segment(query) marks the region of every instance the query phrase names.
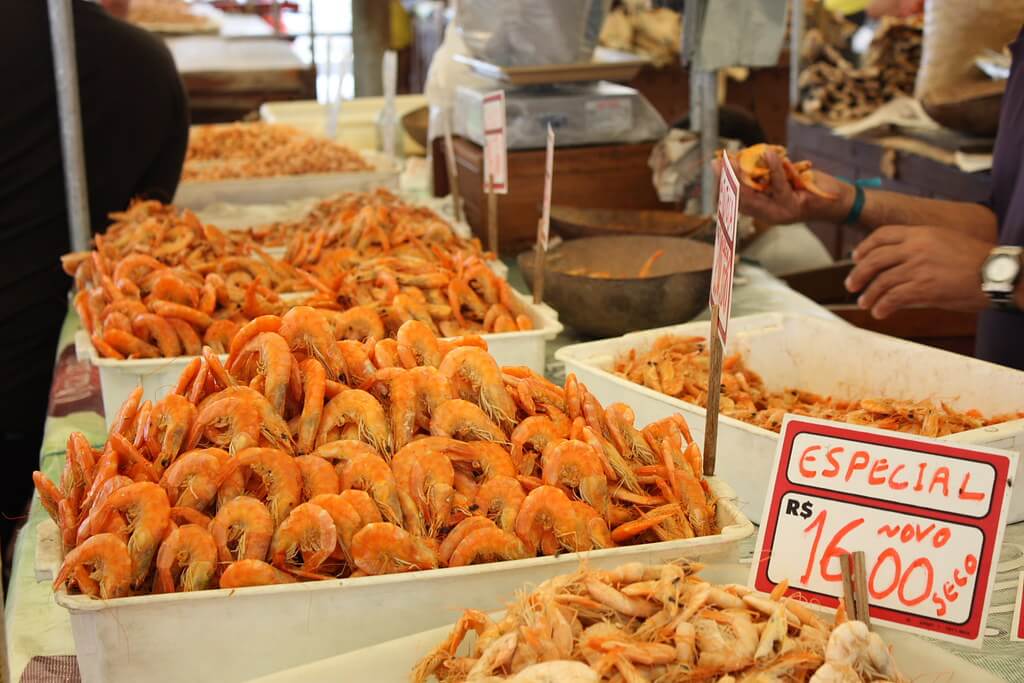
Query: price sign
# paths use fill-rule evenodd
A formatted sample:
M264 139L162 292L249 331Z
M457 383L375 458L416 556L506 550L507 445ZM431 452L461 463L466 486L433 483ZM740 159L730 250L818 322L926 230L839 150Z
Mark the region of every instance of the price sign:
M485 189L497 194L508 194L506 128L506 118L505 95L504 91L496 91L486 95L483 100L483 118L485 142L484 157L484 177ZM487 187L489 180L492 184L490 188Z
M1018 583L1012 621L1009 634L1012 641L1024 641L1024 623L1022 623L1022 614L1024 614L1024 572L1021 572L1018 577Z
M726 344L728 324L730 318L737 224L738 220L739 184L736 174L732 168L727 154L722 154L722 161L717 210L717 225L713 271L709 302L710 306L718 306L718 333L724 348Z
M550 221L550 211L552 191L553 161L555 135L550 123L547 127L547 138L545 172L545 177L541 219L538 225L537 243L541 250L546 252L548 248Z
M896 433L788 415L784 423L752 568L752 584L765 592L787 578L791 593L798 593L823 606L836 608L842 589L840 557L849 552L864 550L871 618L905 630L980 647L1010 495L1009 475L1016 470L1016 454L980 447L954 444Z

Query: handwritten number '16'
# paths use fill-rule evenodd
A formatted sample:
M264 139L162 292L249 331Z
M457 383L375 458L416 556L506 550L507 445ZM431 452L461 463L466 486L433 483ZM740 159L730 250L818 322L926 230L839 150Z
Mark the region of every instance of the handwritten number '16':
M841 528L831 539L822 554L819 566L819 572L823 580L832 582L842 580L841 571L829 572L827 568L833 559L838 559L849 551L839 545L846 535L864 523L864 519L860 518L851 521ZM827 519L827 510L822 510L810 523L804 530L805 533L815 530L815 534L805 571L800 580L803 585L808 585L814 570L814 563Z

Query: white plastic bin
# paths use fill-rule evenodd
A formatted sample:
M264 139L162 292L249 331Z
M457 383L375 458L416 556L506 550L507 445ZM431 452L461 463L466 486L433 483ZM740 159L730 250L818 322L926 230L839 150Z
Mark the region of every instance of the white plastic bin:
M538 374L544 376L546 364L546 342L555 338L565 327L559 322L557 312L545 304L534 304L531 298L516 292L517 296L527 311L534 324L534 330L481 335L487 341L489 352L494 358L499 366L526 366Z
M843 322L792 314L759 314L730 320L728 353L742 352L746 365L761 375L769 389L799 388L840 398L886 397L896 399L944 401L959 411L976 408L988 416L1024 409L1024 372L853 327ZM665 334L708 335L708 322L699 322L626 334L617 338L566 346L555 354L603 403L621 401L633 407L639 424L646 424L674 413L683 413L697 442L703 443L706 410L619 377L612 370L616 355L635 349L645 352L655 340ZM742 511L756 522L760 521L778 439L778 434L728 417L720 418L716 474L731 482L738 494ZM1024 418L948 436L946 440L1024 452ZM1024 521L1024 495L1016 489L1011 498L1008 521ZM1018 478L1024 465L1024 455L1018 460Z
M682 557L727 562L737 560L740 542L753 534L753 526L734 504L731 489L720 480L710 479L710 485L719 498L717 518L721 532L714 536L455 568L392 575L241 589L130 597L104 601L58 592L55 601L69 611L80 671L84 683L210 681L233 683L454 622L467 604L486 611L502 608L510 595L522 587L572 570L582 558L595 567L613 567L628 561L661 562Z
M184 368L193 360L196 356L184 356L172 358L140 359L117 360L100 356L93 346L86 331L78 330L75 339L77 356L98 368L106 425L109 430L115 416L128 396L139 386L143 387L142 401L149 400L156 402L173 391ZM220 360L225 361L227 356L223 355Z

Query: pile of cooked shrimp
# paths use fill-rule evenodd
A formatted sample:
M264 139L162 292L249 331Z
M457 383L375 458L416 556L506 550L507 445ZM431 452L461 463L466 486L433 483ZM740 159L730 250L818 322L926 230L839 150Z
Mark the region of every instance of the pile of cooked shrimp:
M776 432L780 431L784 416L788 413L932 437L940 437L1024 417L1024 412L986 417L974 409L964 412L956 411L944 402L899 400L884 398L841 399L823 396L801 389L769 391L760 375L745 365L741 354L737 353L723 359L721 414ZM614 362L613 371L633 382L706 408L710 361L705 338L665 335L655 340L647 351L631 350L618 356Z
M140 403L141 388L124 403L101 450L93 450L80 433L70 436L66 466L58 486L37 471L33 477L42 502L59 527L66 557L54 586L71 584L84 594L107 598L145 592L247 586L435 568L716 534L716 504L702 475L701 455L680 416L637 429L631 409L619 403L604 407L572 376L560 387L522 367L499 367L476 335L441 341L420 321L405 322L388 351L378 341L338 340L332 320L313 307L295 307L282 316L261 316L237 330L224 363L208 348L185 369L172 393L159 401Z
M202 181L239 178L251 178L308 174L361 172L372 170L372 166L354 149L331 140L314 137L288 125L256 122L195 126L191 129L184 167L182 173L182 181Z
M76 293L72 302L99 355L112 359L198 356L204 344L223 354L238 326L260 315L283 312L287 307L280 294L309 287L299 269L273 259L258 249L240 245L209 226L203 226L191 212L161 205L156 202L138 202L123 213L114 215L115 222L106 234L95 236L95 251L70 253L61 258L64 270L74 278Z
M819 618L801 602L784 596L784 583L768 595L737 584L713 585L698 575L701 566L684 562L663 565L627 564L610 571L582 568L574 573L556 576L510 603L504 615L497 623L479 611L467 610L447 639L425 657L412 672L411 680L422 683L434 678L443 683L482 681L596 683L603 681L658 682L711 681L727 682L782 681L821 683L876 681L906 683L888 646L862 622L849 620L841 609L833 626ZM471 648L462 645L469 630L478 634Z

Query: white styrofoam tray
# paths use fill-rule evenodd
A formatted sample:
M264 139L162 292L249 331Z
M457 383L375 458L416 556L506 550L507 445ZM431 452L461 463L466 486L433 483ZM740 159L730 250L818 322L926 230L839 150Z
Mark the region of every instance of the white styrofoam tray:
M188 356L169 358L119 360L100 356L94 347L86 331L80 329L75 335L76 355L99 369L101 393L107 428L109 428L120 407L136 387L143 386L143 400L158 401L173 390L183 370L196 357ZM534 324L534 330L481 335L488 345L489 352L500 366L526 366L543 376L546 363L546 342L556 337L563 329L556 312L545 304L535 304L525 296L516 292ZM298 304L303 292L281 296L295 297ZM220 358L226 360L226 355Z
M748 367L762 376L768 389L798 388L839 398L886 397L896 399L944 401L958 410L978 409L987 416L1024 409L1024 372L853 327L844 322L799 315L769 313L736 318L730 321L728 354L741 352ZM706 409L631 382L613 372L615 357L630 350L646 351L656 339L666 334L708 336L708 322L697 322L632 333L611 339L565 346L555 354L602 402L622 401L632 406L641 425L679 412L684 415L697 442L703 443ZM778 434L729 417L721 417L719 424L716 473L735 486L745 515L759 523L778 441ZM1024 419L1018 419L949 436L945 440L1005 449L1024 452ZM1015 489L1011 498L1008 522L1024 521L1024 495ZM1016 476L1020 476L1024 461L1021 456Z
M374 166L373 170L362 172L312 174L251 178L237 178L218 180L186 181L179 185L173 201L174 205L195 210L220 202L244 204L263 203L276 203L308 197L324 197L347 191L365 191L383 187L394 190L398 190L400 167L395 160L382 155L363 152L363 156Z
M718 495L717 520L721 532L713 536L469 566L390 575L231 590L225 589L101 600L58 592L54 599L69 611L79 667L84 683L145 680L149 683L195 680L233 683L451 623L468 604L485 611L500 609L516 589L573 570L582 559L595 567L611 568L630 561L661 562L684 558L730 562L738 559L739 543L753 534L753 526L734 504L732 489L719 479L708 479L712 490Z
M453 628L451 624L368 647L267 675L254 680L249 683L336 683L340 681L375 681L379 683L396 683L408 681L410 673L420 660L445 640ZM970 681L974 683L998 683L1001 679L973 665L939 646L906 633L882 627L874 627L892 647L897 665L907 680L919 683L936 683L950 681ZM745 583L750 568L745 566L710 564L701 571L702 578L717 583ZM467 654L472 638L468 638L459 650L459 654ZM475 604L465 601L465 608L476 608ZM502 616L500 612L491 616L496 620ZM508 594L506 602L514 597Z

